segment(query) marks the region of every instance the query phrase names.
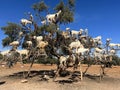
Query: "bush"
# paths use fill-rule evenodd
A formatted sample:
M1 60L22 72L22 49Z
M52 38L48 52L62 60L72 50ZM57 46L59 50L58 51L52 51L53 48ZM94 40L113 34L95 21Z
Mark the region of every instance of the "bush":
M3 59L3 55L1 53L0 56L0 60Z
M120 58L119 57L114 55L113 58L112 63L113 65L117 65L120 66Z
M120 59L113 59L112 62L113 65L117 65L120 66Z
M58 60L53 58L51 58L47 57L49 58L44 59L46 58L39 58L36 62L36 63L45 64L49 64L53 65L51 64L56 64Z

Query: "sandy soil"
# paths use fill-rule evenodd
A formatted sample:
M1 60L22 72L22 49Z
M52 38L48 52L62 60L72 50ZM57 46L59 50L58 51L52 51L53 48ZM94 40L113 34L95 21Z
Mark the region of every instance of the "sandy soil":
M23 72L27 71L30 65L28 64L27 64L23 67L22 68L20 64L18 64L16 65L10 69L5 67L0 66L0 90L120 90L120 67L118 66L114 66L111 68L106 68L105 71L106 75L102 78L102 81L100 81L98 76L99 74L100 66L96 65L91 66L88 70L86 74L83 79L83 81L72 82L68 79L69 77L70 76L64 77L58 77L56 78L56 82L53 82L53 78L50 78L50 76L48 81L41 80L41 73L44 71L49 72L56 69L56 65L51 66L49 65L34 64L31 71L32 71L31 77L29 77L25 83L21 83L21 80L24 80L23 76ZM87 67L87 65L81 65L83 66L83 70L84 72Z

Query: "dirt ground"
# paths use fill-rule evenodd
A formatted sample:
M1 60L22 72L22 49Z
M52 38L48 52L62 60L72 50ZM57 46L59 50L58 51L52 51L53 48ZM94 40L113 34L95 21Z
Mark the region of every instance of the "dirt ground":
M16 64L15 66L9 69L9 68L4 67L0 66L0 90L120 90L120 67L118 66L112 66L112 68L106 68L105 71L105 77L104 75L102 79L100 82L99 76L100 66L96 65L91 66L88 70L82 81L81 81L77 79L79 81L74 82L69 80L69 76L63 77L58 77L56 78L56 82L53 82L53 78L49 76L49 79L46 81L41 79L41 74L44 72L48 72L52 71L56 69L56 65L51 66L51 65L34 64L31 71L31 77L28 78L26 82L23 83L20 81L24 80L23 75L28 69L30 65L28 64L24 65L22 68L20 64ZM87 67L87 65L82 65L83 67L83 71L85 71ZM78 68L77 72L79 70Z

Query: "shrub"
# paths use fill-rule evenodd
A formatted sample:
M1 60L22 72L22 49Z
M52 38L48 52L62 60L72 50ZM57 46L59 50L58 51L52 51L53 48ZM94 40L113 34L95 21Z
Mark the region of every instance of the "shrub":
M115 65L119 65L120 67L120 58L118 56L114 55L113 57L112 64Z
M0 56L0 60L3 59L3 55L1 53Z
M36 63L47 64L52 64L50 65L55 64L56 64L58 60L53 58L51 58L47 57L49 58L44 59L46 58L38 58L40 59L36 60Z

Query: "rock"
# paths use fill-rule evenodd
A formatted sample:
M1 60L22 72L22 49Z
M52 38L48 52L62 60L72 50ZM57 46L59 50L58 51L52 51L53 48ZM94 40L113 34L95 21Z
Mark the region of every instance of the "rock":
M23 79L22 81L21 79L21 83L27 83L29 81L27 79Z

